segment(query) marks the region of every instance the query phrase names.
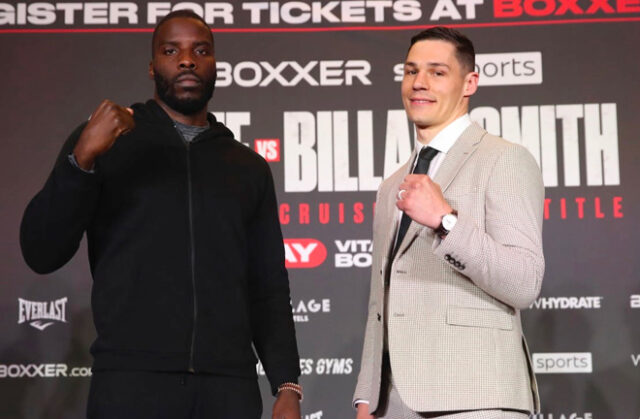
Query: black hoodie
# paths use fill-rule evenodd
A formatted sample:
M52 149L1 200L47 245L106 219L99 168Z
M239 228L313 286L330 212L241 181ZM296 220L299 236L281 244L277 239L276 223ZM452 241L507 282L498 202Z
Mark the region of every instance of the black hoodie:
M38 273L52 272L65 264L76 252L83 234L87 232L89 259L93 278L92 307L97 337L91 348L95 369L170 371L190 371L246 377L256 377L256 359L252 346L253 342L274 391L282 382L296 382L300 371L290 304L289 287L273 182L268 165L260 156L235 140L228 129L209 114L210 128L188 143L182 139L173 122L157 103L151 100L144 104L133 104L135 128L116 140L112 148L96 159L95 174L85 173L71 164L68 158L86 123L77 128L66 142L44 187L32 200L25 211L21 227L21 246L26 263Z

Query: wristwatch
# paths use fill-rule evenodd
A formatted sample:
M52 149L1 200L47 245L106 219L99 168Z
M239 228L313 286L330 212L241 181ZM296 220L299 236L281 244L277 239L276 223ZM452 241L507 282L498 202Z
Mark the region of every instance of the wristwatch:
M442 239L444 239L454 227L457 221L457 217L458 213L454 208L452 212L443 216L440 225L433 231Z

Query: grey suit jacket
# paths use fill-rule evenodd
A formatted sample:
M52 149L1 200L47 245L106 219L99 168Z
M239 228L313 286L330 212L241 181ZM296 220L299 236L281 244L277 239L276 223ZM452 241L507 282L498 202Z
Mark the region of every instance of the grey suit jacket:
M382 183L378 192L374 225L373 258L369 307L361 365L354 399L369 400L369 412L375 412L379 399L384 331L384 314L387 310L389 355L395 384L404 403L417 412L501 408L539 411L538 392L521 326L519 310L528 307L539 294L544 271L544 259L542 249L542 229L544 190L540 170L530 153L523 147L491 135L475 123L466 129L447 154L433 180L442 187L445 198L458 212L458 222L446 238L441 241L430 228L412 222L393 260L389 260L395 237L398 220L395 204L398 187L408 173L415 154L404 166ZM389 276L388 307L384 307L385 271Z

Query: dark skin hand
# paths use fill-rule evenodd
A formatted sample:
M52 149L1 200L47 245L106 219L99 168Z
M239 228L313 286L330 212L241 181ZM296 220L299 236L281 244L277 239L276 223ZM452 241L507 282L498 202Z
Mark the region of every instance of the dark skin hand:
M82 132L73 152L77 162L80 167L85 170L89 170L93 167L96 157L102 155L112 147L118 137L133 129L135 125L133 117L133 110L130 108L125 108L105 99L100 104L91 116L89 121Z
M299 397L297 393L291 390L284 389L278 393L276 400L273 406L272 419L300 419L301 415Z

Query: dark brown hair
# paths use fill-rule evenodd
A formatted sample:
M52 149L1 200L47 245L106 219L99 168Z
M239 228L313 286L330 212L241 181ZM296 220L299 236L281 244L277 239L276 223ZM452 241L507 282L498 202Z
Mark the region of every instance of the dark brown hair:
M471 72L475 70L475 52L473 44L469 38L457 30L441 26L436 26L423 31L412 37L409 49L417 42L425 40L441 40L453 44L456 51L456 56L462 67L466 72Z

